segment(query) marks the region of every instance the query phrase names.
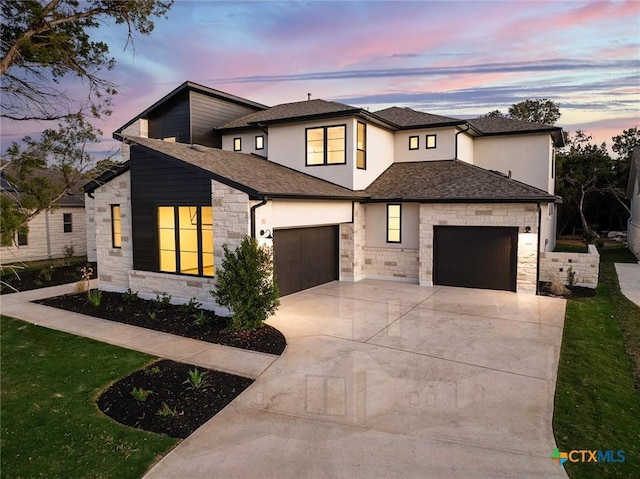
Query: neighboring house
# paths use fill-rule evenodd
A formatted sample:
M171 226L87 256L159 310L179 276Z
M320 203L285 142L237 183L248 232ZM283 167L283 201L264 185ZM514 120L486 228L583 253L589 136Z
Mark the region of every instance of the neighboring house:
M319 99L267 107L228 94L187 82L116 131L113 136L123 141L125 164L86 185L87 205L95 214L95 254L100 270L100 288L122 292L128 288L148 296L166 292L179 302L193 297L214 308L210 291L215 283L215 270L221 266L224 243L233 248L248 234L273 247L276 278L282 295L334 280L355 281L365 278L393 279L428 285L438 284L536 293L538 280L538 252L552 250L555 244L555 146L563 146L562 128L499 118L464 120L395 107L376 112ZM160 125L189 123L183 134Z
M42 212L34 217L28 224L28 232L24 234L16 234L14 245L0 248L0 264L5 264L65 257L67 255L81 256L86 254L87 236L85 225L84 195L79 192L71 192L60 199L52 209ZM2 189L11 189L11 185L2 179Z
M626 197L631 200L631 215L628 221L628 247L639 260L640 258L640 147L636 146L633 151L631 161L629 178Z

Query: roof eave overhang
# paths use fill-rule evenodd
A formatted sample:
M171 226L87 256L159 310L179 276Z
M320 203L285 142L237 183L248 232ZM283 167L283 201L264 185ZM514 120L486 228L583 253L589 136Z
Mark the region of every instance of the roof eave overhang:
M551 202L555 202L556 198L549 196L542 197L493 197L489 198L477 197L470 198L466 197L429 198L425 197L419 198L390 197L384 198L370 198L367 202L404 202L427 203L528 203Z

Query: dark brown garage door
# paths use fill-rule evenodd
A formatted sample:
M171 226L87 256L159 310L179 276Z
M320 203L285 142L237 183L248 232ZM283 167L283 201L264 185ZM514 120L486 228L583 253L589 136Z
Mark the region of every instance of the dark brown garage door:
M281 296L302 290L338 279L338 226L332 226L321 227L274 230L274 264L276 280Z
M434 284L451 286L499 290L516 291L518 227L475 227L453 226L434 226Z

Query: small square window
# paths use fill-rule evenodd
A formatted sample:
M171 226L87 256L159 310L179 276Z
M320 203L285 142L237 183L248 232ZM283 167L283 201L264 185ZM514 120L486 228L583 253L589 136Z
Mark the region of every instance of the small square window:
M426 149L435 149L436 147L436 135L434 134L430 135L426 135Z
M63 229L64 233L70 233L73 231L72 222L72 214L70 213L64 213L63 216Z
M263 150L264 148L264 136L260 135L255 137L255 149L258 150Z
M236 151L241 151L242 147L241 146L241 138L234 138L233 143L233 150Z
M415 150L419 149L419 136L410 136L409 139L409 150Z

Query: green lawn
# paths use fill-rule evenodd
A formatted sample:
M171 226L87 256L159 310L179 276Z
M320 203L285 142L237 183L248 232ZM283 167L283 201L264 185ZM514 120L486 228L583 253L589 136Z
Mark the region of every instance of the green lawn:
M640 308L628 300L620 292L613 262L636 262L635 258L624 247L608 246L600 249L601 258L599 284L596 297L568 301L555 398L554 429L559 450L563 452L574 450L625 450L625 463L564 463L571 479L640 477L640 368Z
M101 390L112 382L140 368L152 360L150 356L83 338L43 328L3 316L1 320L1 377L0 446L2 451L0 465L3 478L140 478L154 462L167 453L178 441L170 438L125 427L104 416L93 402Z

